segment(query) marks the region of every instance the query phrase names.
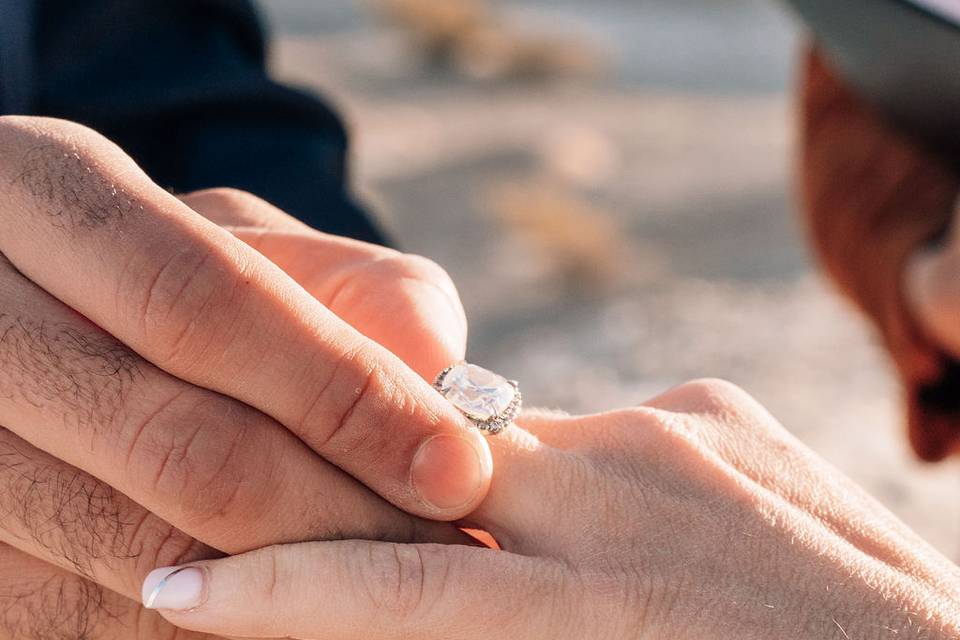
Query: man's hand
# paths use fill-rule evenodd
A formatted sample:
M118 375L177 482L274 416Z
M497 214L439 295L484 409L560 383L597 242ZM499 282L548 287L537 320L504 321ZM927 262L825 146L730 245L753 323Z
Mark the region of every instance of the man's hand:
M54 567L4 545L0 544L0 640L151 640L164 639L191 640L212 639L210 635L178 631L159 616L145 610L136 602L68 572Z
M388 349L425 379L432 382L439 371L464 357L467 334L466 318L455 287L444 270L429 260L378 246L318 232L252 194L232 189L210 189L181 196L181 200L202 215L229 230L283 270L336 315L375 342Z
M465 329L455 292L438 268L418 259L300 229L270 232L236 229L238 237L262 248L256 251L153 184L112 144L81 126L46 119L0 118L0 218L3 222L0 269L0 425L0 501L0 539L32 555L91 578L115 591L136 598L142 576L157 563L237 552L276 542L345 537L456 542L465 539L454 527L409 516L374 493L415 514L451 520L473 509L489 483L490 459L484 440L424 382L389 352L361 334L386 338L384 322L372 314L345 322L320 303L365 299L371 309L397 284L389 309L396 328L390 347L400 352L407 329L426 341L414 364L424 377L447 357L461 357ZM265 244L282 232L297 238L319 259L297 271L293 253L281 254ZM310 288L311 296L263 255L292 260L288 267ZM324 273L339 284L338 288L323 289ZM430 339L449 332L454 337L445 342ZM0 565L0 592L8 568ZM349 259L349 268L328 257Z
M668 639L683 640L853 639L952 640L960 636L960 572L866 494L790 436L762 407L734 386L713 380L682 385L641 407L583 418L527 416L491 442L497 470L489 497L471 519L495 534L504 551L472 547L343 541L276 546L229 558L160 569L149 576L143 590L167 619L184 628L227 635L378 640L486 638L492 640Z

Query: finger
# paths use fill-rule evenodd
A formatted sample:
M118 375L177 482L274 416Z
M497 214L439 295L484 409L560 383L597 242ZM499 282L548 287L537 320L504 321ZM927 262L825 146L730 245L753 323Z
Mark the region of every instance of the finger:
M396 509L313 452L277 422L235 400L186 383L160 371L13 270L8 264L0 262L0 401L0 422L35 446L107 483L185 533L215 548L234 553L278 542L344 537L462 541L463 537L451 525L422 521Z
M0 540L42 561L75 573L130 598L138 599L143 578L155 566L219 557L219 553L187 535L148 511L105 483L33 447L7 430L0 429Z
M240 556L176 568L158 569L144 583L143 598L178 627L218 634L254 634L267 637L397 639L412 637L430 639L486 638L496 639L580 637L561 627L562 600L569 577L560 563L485 549L431 545L405 545L345 541L272 547Z
M123 597L93 583L34 559L8 546L0 544L0 640L43 640L81 638L85 640L154 640L158 638L176 638L180 640L213 639L208 634L179 631L155 612L143 610L138 603Z
M233 234L268 258L335 314L364 335L392 352L426 380L432 383L438 372L466 357L467 321L457 291L446 272L428 259L349 239L314 232L278 232L247 228L230 228Z
M544 555L556 548L555 541L542 533L555 527L557 511L565 507L564 502L581 477L577 469L579 461L577 454L547 444L515 423L495 436L488 438L496 470L487 497L475 511L459 521L460 525L470 529L477 529L491 533L502 550L527 555Z
M436 519L454 519L472 511L486 493L491 473L490 454L482 437L455 410L398 359L342 322L266 259L155 185L116 147L87 129L58 121L6 118L0 134L0 219L4 226L0 249L28 277L172 375L235 398L275 418L316 451L401 508Z
M0 429L0 610L0 639L61 637L145 639L174 636L175 630L159 616L139 610L142 582L154 566L221 557L219 553L184 534L102 482L34 448L5 429ZM108 625L97 624L85 635L75 626L64 624L63 630L72 629L77 636L57 636L57 629L47 623L52 613L64 623L73 617L110 612ZM21 618L43 621L42 630L50 635L28 635L13 630ZM134 627L123 620L131 608L135 612ZM176 638L194 638L195 634L176 634ZM31 629L38 634L40 626Z
M592 425L585 422L582 417L573 415L562 411L533 408L524 410L516 422L525 430L537 438L540 442L553 448L565 450L575 447L582 443L585 437L589 437L592 431Z
M309 226L249 192L230 188L212 188L179 195L179 199L202 216L221 226L232 226L298 232L312 230Z
M199 214L227 228L238 238L258 251L280 268L335 314L367 337L388 349L431 383L438 372L465 357L467 333L466 317L456 289L446 272L428 260L376 245L316 231L253 194L233 189L207 189L181 196L181 200Z

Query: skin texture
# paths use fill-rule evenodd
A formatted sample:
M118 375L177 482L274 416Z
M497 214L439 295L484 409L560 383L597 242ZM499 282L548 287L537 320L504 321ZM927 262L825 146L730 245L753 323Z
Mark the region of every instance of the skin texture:
M214 633L310 639L516 639L638 638L696 640L794 638L943 639L960 637L960 572L878 504L789 435L763 408L732 384L702 380L679 387L641 407L583 418L528 416L491 443L498 471L487 499L473 519L496 534L504 550L448 546L341 541L276 546L235 557L192 564L203 584L188 610L161 610L167 619L184 628Z
M117 147L83 127L57 120L7 117L0 132L0 186L5 203L0 217L8 233L0 238L0 249L19 272L49 294L90 319L159 369L184 381L230 397L268 415L324 459L357 478L396 506L417 515L453 520L469 512L482 498L489 479L489 453L483 440L457 412L395 356L345 323L263 256L153 184ZM463 442L463 457L450 464L478 477L475 490L458 504L436 505L427 499L426 488L410 486L410 466L420 446L438 434L456 435Z
M404 513L316 451L326 446L341 461L353 456L353 472L411 510L448 520L471 508L470 500L442 510L423 502L406 477L416 442L377 442L402 428L461 437L483 455L487 445L422 381L463 355L466 328L457 294L445 273L427 260L315 232L250 194L222 188L175 198L151 184L119 150L89 130L62 121L0 117L0 190L5 231L0 245L0 339L0 523L0 638L120 638L188 636L136 605L143 576L154 566L217 556L280 542L355 537L403 541L470 542L457 528ZM297 435L264 409L281 393L310 399L311 409L296 420ZM177 356L155 357L163 349L164 324L179 323ZM280 303L312 308L287 326L271 315ZM269 378L268 348L282 354L291 373ZM247 362L221 377L211 369L214 362L237 358L245 346ZM389 297L393 326L368 310ZM314 374L322 370L330 393L317 395ZM332 351L325 330L339 337L349 352ZM68 304L50 289L62 289L79 300ZM229 344L206 341L219 331L229 334ZM230 286L256 292L219 297ZM136 347L113 337L126 331L136 339ZM468 470L472 454L448 464ZM236 375L255 363L260 377ZM260 403L260 409L230 395L231 391ZM207 241L224 250L201 255ZM441 480L457 470L443 468L435 476ZM324 423L337 427L318 439ZM349 320L336 314L357 307ZM57 607L35 605L53 598ZM231 227L232 235L207 220ZM193 382L175 375L186 370ZM268 384L254 395L249 388ZM137 244L138 233L151 241Z

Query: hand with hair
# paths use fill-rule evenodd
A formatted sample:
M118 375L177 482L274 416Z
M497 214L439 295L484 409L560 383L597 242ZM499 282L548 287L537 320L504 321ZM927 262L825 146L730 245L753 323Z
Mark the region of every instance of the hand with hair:
M143 597L168 620L185 629L228 636L315 639L333 638L375 640L425 639L558 640L652 638L678 640L873 638L944 640L960 637L960 572L866 494L794 439L757 403L731 384L709 381L683 385L637 408L581 418L531 414L490 441L497 469L489 495L468 519L493 533L504 550L461 546L348 540L274 546L228 558L158 569L145 580Z
M66 121L5 116L0 123L0 373L0 637L5 640L79 636L93 640L169 637L176 631L137 604L143 577L156 566L249 551L275 543L342 538L470 544L472 540L450 522L474 510L488 489L492 464L486 441L427 384L440 369L464 356L466 325L457 293L445 272L425 259L313 231L252 195L225 189L174 197L151 182L122 151L94 132Z

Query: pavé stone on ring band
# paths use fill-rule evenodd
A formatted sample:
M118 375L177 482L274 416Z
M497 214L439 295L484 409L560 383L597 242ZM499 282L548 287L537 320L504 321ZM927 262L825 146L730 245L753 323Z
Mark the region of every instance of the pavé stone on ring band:
M478 428L491 434L497 434L509 425L520 413L522 405L522 398L517 382L505 378L484 368L463 361L446 368L437 376L434 387Z

